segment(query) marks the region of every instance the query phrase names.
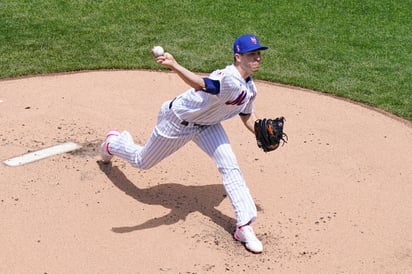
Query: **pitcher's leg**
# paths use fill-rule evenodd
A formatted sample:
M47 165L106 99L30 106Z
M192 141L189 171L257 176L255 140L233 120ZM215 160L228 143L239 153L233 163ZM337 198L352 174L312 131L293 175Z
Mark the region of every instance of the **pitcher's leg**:
M135 144L131 135L128 131L123 131L119 136L112 139L108 149L111 153L129 162L133 166L142 169L149 169L176 151L189 141L189 139L183 138L174 138L174 139L161 136L154 130L150 137L144 146L142 146Z
M224 186L228 195L230 199L235 212L237 221L236 225L239 226L244 225L255 220L257 215L256 208L255 204L252 198L249 190L245 183L244 179L239 167L219 167L219 170L222 175L223 181ZM219 150L224 150L228 149L220 145Z
M133 139L131 135L128 131L123 131L120 135L116 137L112 137L108 146L108 151L112 154L117 156L125 160L134 166L138 166L137 155L140 154L143 147L134 143Z
M215 162L222 177L224 186L235 212L237 222L237 226L244 225L256 219L257 212L255 204L241 172L234 154L231 147L227 136L222 126L219 124L207 128L193 140L209 155Z
M179 149L189 141L191 140L192 136L191 132L180 124L181 121L173 114L169 107L171 101L167 101L161 107L158 116L157 123L150 137L144 146L142 146L135 144L132 137L128 131L124 131L118 136L112 136L108 145L108 153L118 156L126 160L132 165L141 169L149 169Z

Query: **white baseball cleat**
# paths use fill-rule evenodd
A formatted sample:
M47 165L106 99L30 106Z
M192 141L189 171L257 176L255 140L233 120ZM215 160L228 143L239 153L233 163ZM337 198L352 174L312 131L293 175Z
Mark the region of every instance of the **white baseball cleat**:
M104 142L101 145L100 153L101 155L102 161L105 163L109 163L113 157L113 154L110 153L109 148L109 144L111 139L120 135L120 133L116 130L111 130L106 134L106 138Z
M246 249L254 253L260 253L263 251L263 247L262 243L258 240L254 232L252 227L250 225L246 225L237 228L234 234L234 238L239 241L245 244Z

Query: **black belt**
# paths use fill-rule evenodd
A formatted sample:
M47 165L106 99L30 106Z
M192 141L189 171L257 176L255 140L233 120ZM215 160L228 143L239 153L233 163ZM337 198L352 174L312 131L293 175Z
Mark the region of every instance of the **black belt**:
M195 123L194 122L193 126L201 128L205 128L209 126L207 125L203 125ZM180 124L184 126L189 126L190 122L186 121L187 120L182 120ZM169 109L171 109L176 98L174 98L169 104Z

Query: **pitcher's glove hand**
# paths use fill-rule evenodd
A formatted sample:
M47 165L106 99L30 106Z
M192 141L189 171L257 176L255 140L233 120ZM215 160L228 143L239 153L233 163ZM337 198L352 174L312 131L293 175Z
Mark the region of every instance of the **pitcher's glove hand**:
M275 119L260 119L256 120L254 126L254 130L257 142L258 147L263 149L264 152L267 152L275 150L282 144L286 143L288 139L287 135L283 131L284 124L285 118L283 117L279 117Z

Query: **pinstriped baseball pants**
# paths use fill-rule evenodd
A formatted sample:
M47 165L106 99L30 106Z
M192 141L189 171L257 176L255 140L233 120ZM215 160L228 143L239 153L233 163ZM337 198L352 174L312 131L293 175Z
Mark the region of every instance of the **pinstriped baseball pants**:
M224 187L234 209L238 227L256 219L257 212L255 204L251 196L231 147L227 136L221 124L218 124L202 128L190 125L184 126L169 107L170 100L163 104L160 110L157 123L150 137L144 146L135 144L129 131L123 131L119 137L112 138L109 145L109 152L127 161L133 166L142 169L149 169L176 151L190 141L194 142L206 153L214 160L222 177Z

